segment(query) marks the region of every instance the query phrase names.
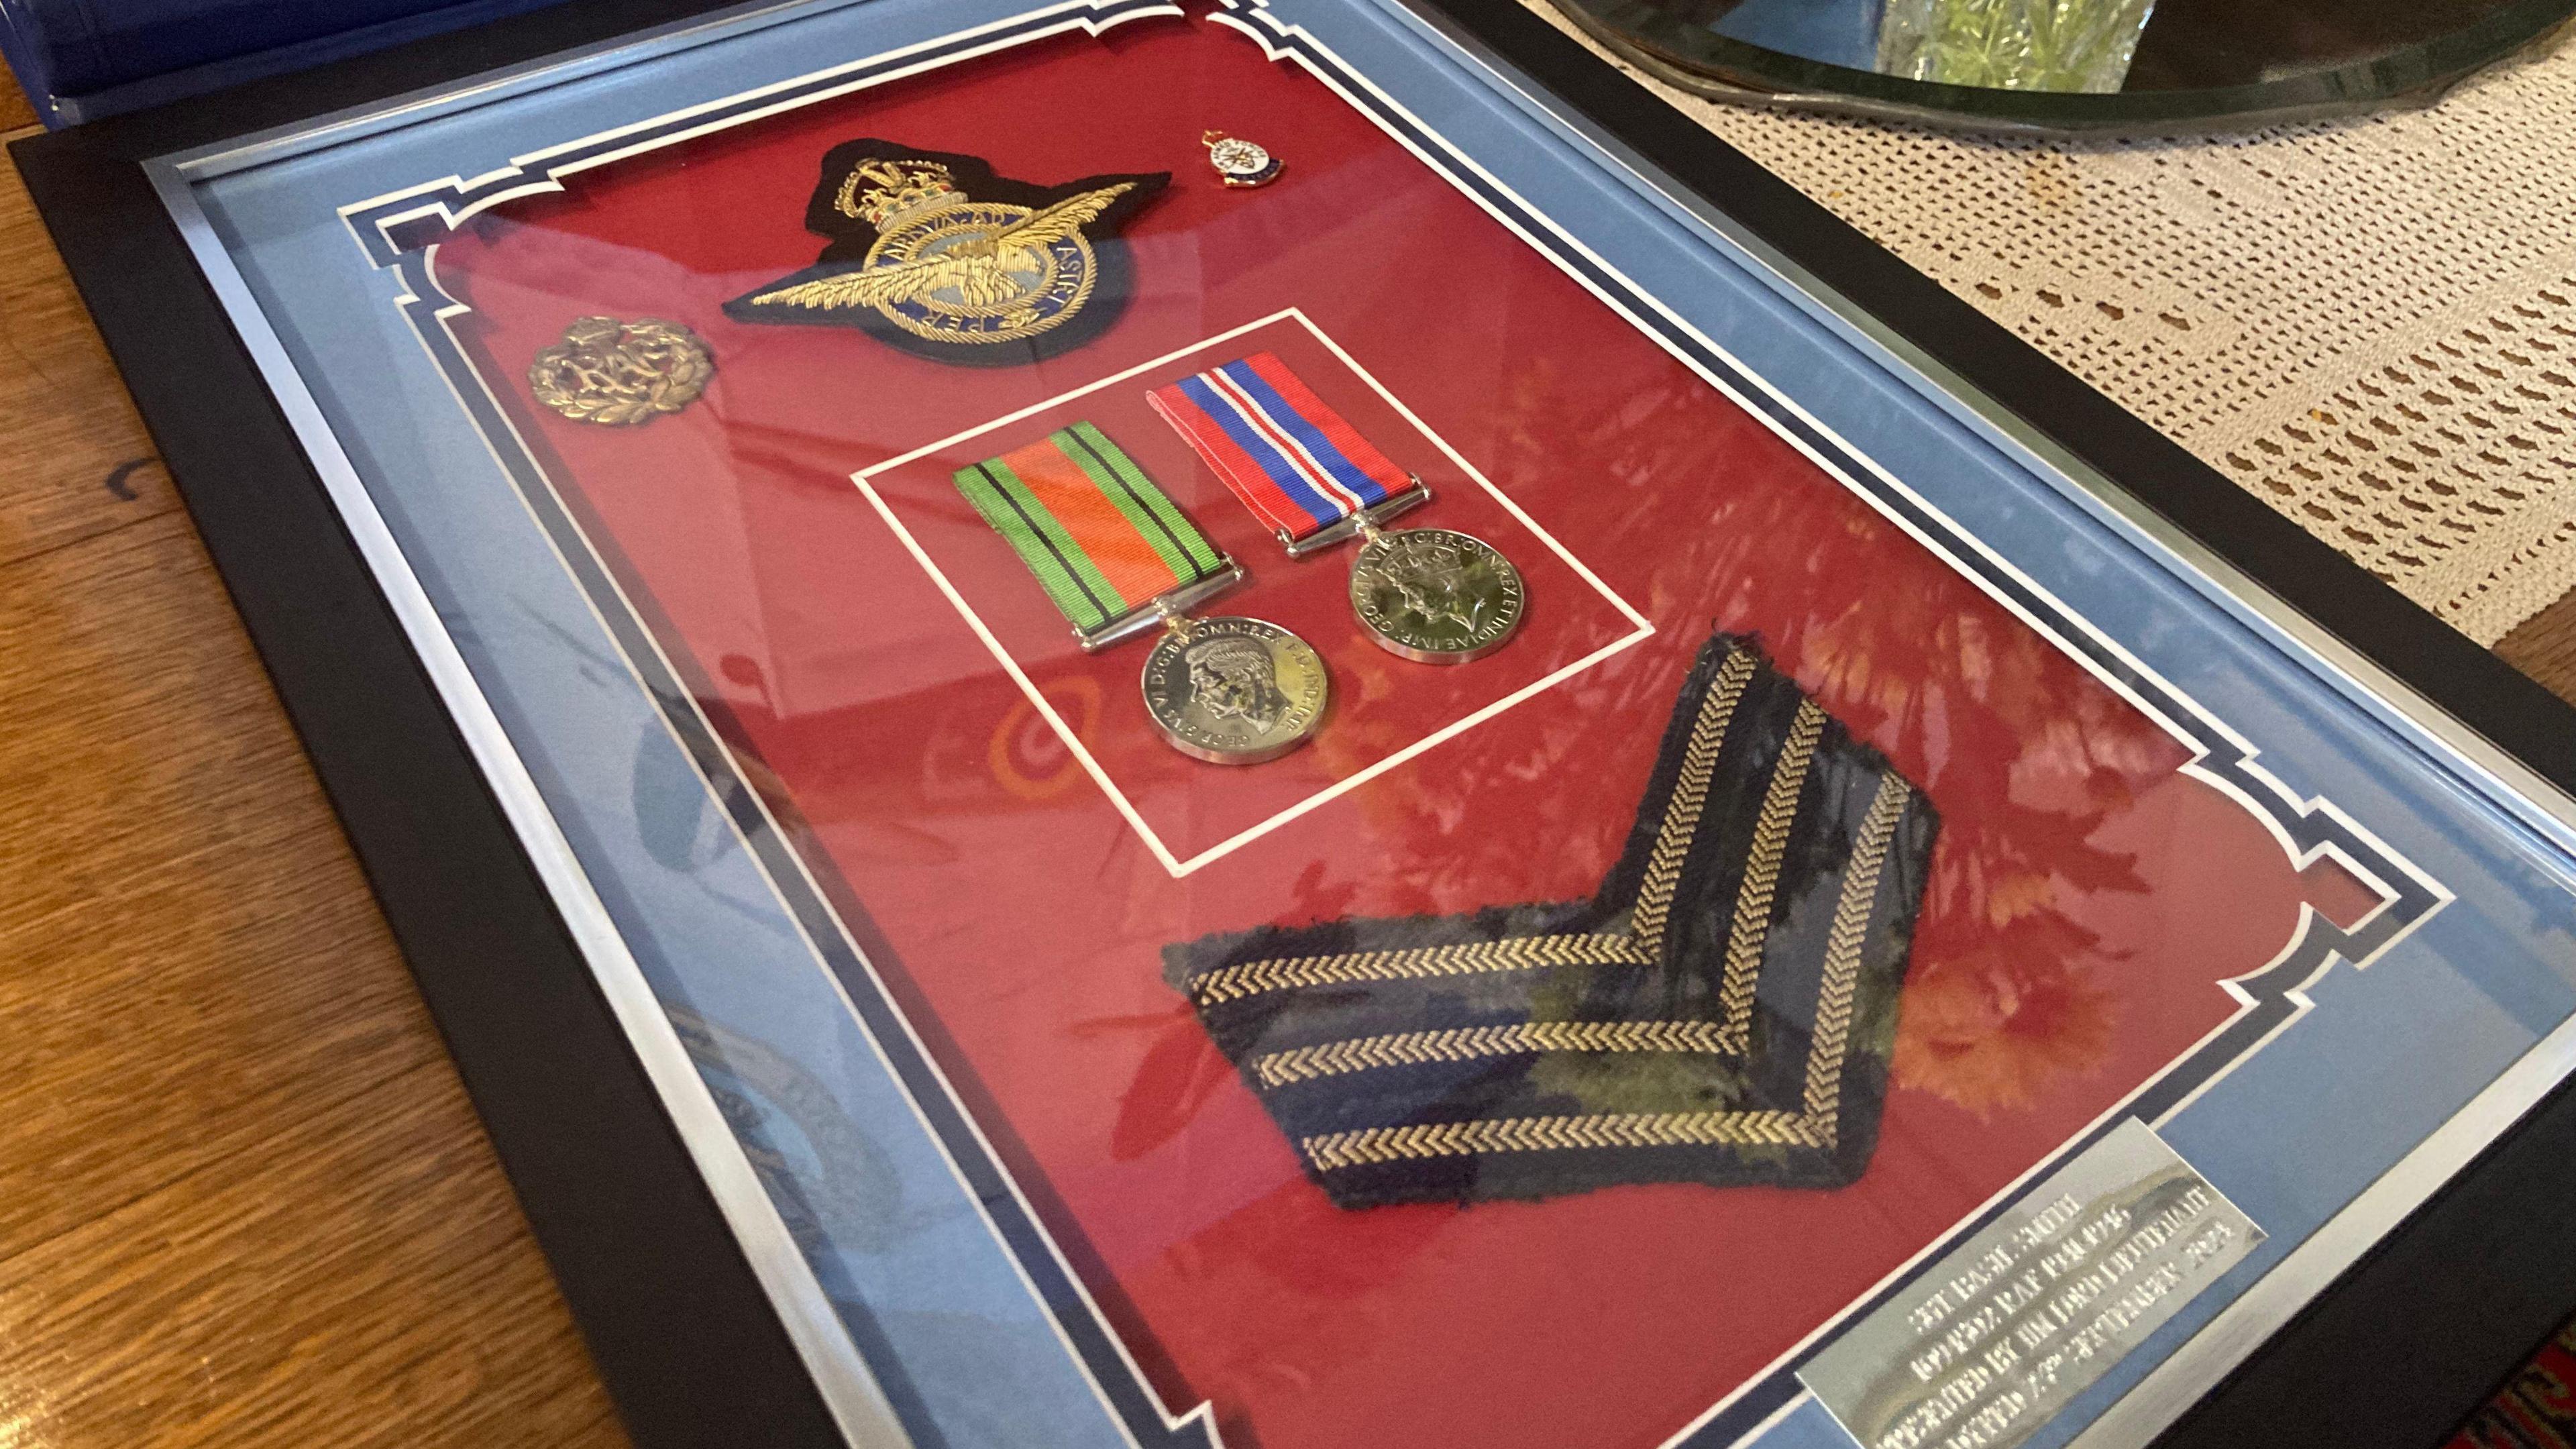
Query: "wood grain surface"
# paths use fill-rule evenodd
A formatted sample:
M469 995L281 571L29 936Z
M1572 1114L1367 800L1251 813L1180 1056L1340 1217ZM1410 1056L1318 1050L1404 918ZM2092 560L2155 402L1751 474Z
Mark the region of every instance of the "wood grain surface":
M101 345L10 168L0 179L0 517L0 828L0 1165L0 1446L23 1449L143 1449L147 1446L617 1446L626 1442L441 1045L292 734ZM2563 696L2576 701L2576 594L2509 635L2497 652ZM0 80L0 118L27 117L23 101Z
M2572 591L2498 641L2494 653L2565 700L2576 702L2576 591Z
M616 1446L626 1442L435 1031L253 653L13 170L0 169L0 509L0 867L0 1293L0 1446L99 1449L157 1446Z

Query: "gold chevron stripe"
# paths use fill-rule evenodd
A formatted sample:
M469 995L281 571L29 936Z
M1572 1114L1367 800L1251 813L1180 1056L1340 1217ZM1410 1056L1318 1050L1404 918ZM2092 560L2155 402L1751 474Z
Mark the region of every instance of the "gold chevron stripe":
M1716 1022L1660 1020L1656 1021L1528 1022L1356 1038L1269 1054L1256 1059L1254 1068L1264 1087L1275 1087L1379 1067L1468 1060L1544 1052L1637 1052L1716 1053L1727 1049Z
M1821 1146L1805 1115L1779 1111L1601 1114L1478 1121L1353 1130L1304 1138L1301 1146L1319 1171L1420 1158L1541 1150L1727 1145Z
M1829 935L1809 1056L1803 1104L1809 1119L1819 1124L1826 1148L1836 1139L1841 1082L1863 945L1889 847L1912 792L1906 782L1892 772L1884 776L1861 828L1847 871Z
M1272 991L1367 981L1432 978L1577 965L1653 965L1656 958L1644 953L1631 935L1618 934L1534 936L1473 943L1255 961L1220 969L1192 981L1189 988L1196 1004L1205 1008Z
M1632 913L1631 930L1649 955L1659 958L1668 912L1702 815L1715 766L1733 714L1757 667L1751 650L1739 648L1726 658L1703 701Z
M1801 1112L1763 1111L1595 1114L1360 1129L1303 1138L1299 1147L1319 1171L1412 1159L1517 1151L1715 1145L1792 1146L1831 1151L1838 1141L1839 1099L1863 946L1893 837L1913 790L1893 773L1884 777L1862 824L1831 926Z
M1733 714L1758 668L1755 653L1739 646L1722 665L1700 710L1627 933L1520 937L1501 941L1255 961L1214 970L1189 982L1188 991L1197 1007L1215 1006L1274 991L1371 981L1433 978L1578 965L1656 965L1660 962L1667 911L1704 808L1714 765ZM1733 1049L1742 1050L1746 1021L1733 1022ZM1779 851L1775 850L1772 874L1776 879Z
M1768 784L1749 850L1732 920L1719 999L1720 1015L1739 1051L1749 1044L1750 1017L1775 894L1798 804L1826 716L1813 701L1803 698Z

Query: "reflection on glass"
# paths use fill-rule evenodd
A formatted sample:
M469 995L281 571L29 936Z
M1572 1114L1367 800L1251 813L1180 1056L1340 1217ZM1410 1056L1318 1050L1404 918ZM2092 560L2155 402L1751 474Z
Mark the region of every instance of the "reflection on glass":
M2105 93L2122 89L2154 0L1889 0L1879 36L1878 71L1908 79L2002 89Z
M1969 119L2015 129L2148 130L2194 120L2309 117L2360 111L2405 98L2427 97L2536 43L2576 16L2574 0L2041 0L1550 0L1627 61L1667 82L1713 99L1778 103L1934 120Z
M1879 39L1888 0L1742 0L1711 22L1711 29L1721 35L1785 54L1867 70L1878 65Z

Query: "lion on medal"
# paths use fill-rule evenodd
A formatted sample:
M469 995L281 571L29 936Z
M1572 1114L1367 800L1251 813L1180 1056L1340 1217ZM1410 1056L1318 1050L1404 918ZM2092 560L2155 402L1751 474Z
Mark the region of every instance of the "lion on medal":
M1408 611L1432 625L1444 625L1472 633L1481 609L1466 587L1473 560L1466 549L1438 540L1412 542L1394 551L1385 564L1383 578Z

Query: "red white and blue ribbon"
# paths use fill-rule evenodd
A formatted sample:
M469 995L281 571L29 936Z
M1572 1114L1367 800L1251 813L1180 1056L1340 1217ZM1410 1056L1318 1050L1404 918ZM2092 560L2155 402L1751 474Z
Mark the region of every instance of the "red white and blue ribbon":
M1152 391L1150 404L1187 440L1254 515L1290 541L1301 540L1415 487L1415 481L1363 438L1272 354L1264 352L1224 364Z

